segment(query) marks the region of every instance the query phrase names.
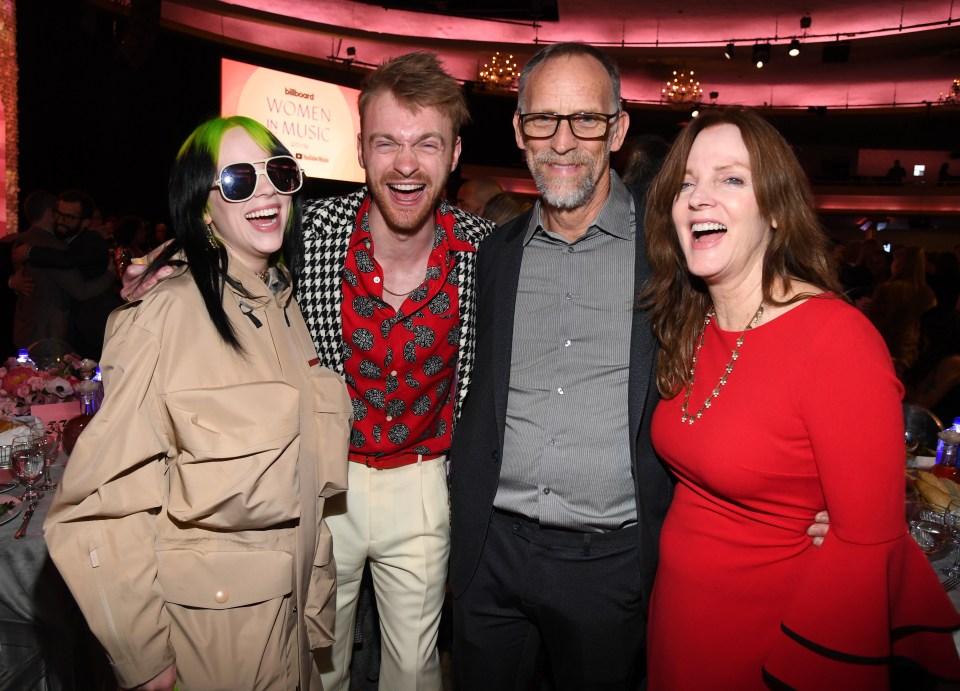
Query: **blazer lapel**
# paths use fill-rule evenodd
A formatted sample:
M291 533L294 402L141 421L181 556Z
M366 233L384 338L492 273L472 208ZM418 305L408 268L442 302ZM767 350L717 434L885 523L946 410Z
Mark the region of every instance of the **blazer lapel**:
M628 417L632 442L636 440L644 413L655 364L655 340L650 329L647 311L634 309L632 322L629 385ZM645 210L645 197L632 188L636 215L635 260L635 294L640 294L650 277L646 253L646 243L643 222Z
M519 276L524 248L523 239L532 212L528 212L515 221L510 229L504 234L503 245L495 258L496 266L492 273L493 285L489 295L482 297L492 301L493 317L491 321L493 329L492 341L493 351L490 362L494 381L494 412L502 448L510 378L510 368L513 346L513 334Z

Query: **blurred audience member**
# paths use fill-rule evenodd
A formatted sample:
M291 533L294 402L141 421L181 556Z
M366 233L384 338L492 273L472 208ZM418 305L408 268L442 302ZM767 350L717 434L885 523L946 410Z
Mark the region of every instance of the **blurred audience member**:
M456 206L475 215L482 216L482 212L489 199L504 191L499 182L492 178L487 177L468 180L461 185L457 194Z
M113 252L117 276L122 277L132 258L143 256L150 249L147 245L147 238L148 230L146 222L141 217L134 215L127 215L117 220L114 235L117 244Z
M167 224L162 222L157 222L153 228L148 239L148 245L150 249L154 248L165 242L170 238Z
M80 226L83 206L83 201L68 194L58 198L48 192L34 192L24 200L24 213L31 226L14 239L13 265L17 272L10 280L10 284L19 293L14 316L14 343L17 348L26 348L39 340L49 338L68 340L70 312L74 300L88 299L109 288L113 282L113 277L102 263L97 273L85 276L79 268L49 268L35 262L36 258L49 250L70 252L60 229Z
M926 282L925 257L923 249L916 247L903 247L896 250L891 267L891 279L878 286L874 291L868 315L886 342L899 377L905 379L909 370L916 364L920 356L921 316L936 305L936 297Z
M638 188L645 188L658 172L669 150L669 142L659 135L647 134L630 137L621 153L621 158L625 157L625 163L622 167L622 179L626 185Z
M862 263L869 273L871 278L870 283L870 291L871 293L882 283L890 278L890 267L891 259L889 253L884 251L883 247L879 241L875 239L864 240L862 247Z
M488 220L492 221L498 225L502 225L522 214L533 206L533 200L521 194L510 192L501 192L489 200L479 215Z
M105 217L100 208L95 206L93 214L90 220L89 229L101 236L106 244L108 251L112 254L116 246L116 241L114 236L116 224L114 217Z
M886 178L889 181L898 184L902 184L908 172L901 166L899 159L894 161L893 166L887 171Z
M941 166L938 172L938 184L942 185L954 182L960 180L960 176L952 175L949 171L949 162L944 162Z
M905 400L927 407L948 425L960 411L960 313L957 308L960 295L960 263L953 252L942 252L928 258L928 265L935 264L935 271L928 275L928 282L936 295L937 305L923 314L920 319L920 354L917 362L905 376L906 392Z
M859 240L852 240L842 245L839 252L838 267L838 278L848 299L864 312L862 303L864 299L868 300L872 291L873 278L870 272L863 263L863 242Z
M122 303L114 283L113 264L106 242L101 234L89 229L96 205L90 196L78 190L69 190L58 196L55 214L55 231L60 244L42 245L27 243L23 255L33 268L68 270L76 268L83 279L107 280L102 288L82 294L70 293L75 301L69 307L69 329L65 339L83 356L99 360L107 317L111 311ZM50 276L67 275L55 272L49 272Z

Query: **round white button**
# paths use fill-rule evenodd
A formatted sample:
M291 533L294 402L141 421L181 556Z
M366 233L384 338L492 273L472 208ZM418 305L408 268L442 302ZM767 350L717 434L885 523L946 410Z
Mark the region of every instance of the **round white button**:
M229 593L225 590L217 590L214 595L214 600L218 603L222 604L226 602L229 598Z

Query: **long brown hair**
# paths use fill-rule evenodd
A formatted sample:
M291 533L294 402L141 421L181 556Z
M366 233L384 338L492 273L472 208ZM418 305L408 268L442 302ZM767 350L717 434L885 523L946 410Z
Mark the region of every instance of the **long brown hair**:
M757 204L762 217L776 222L763 258L762 289L764 301L776 305L789 304L810 296L807 292L782 301L773 298L772 290L779 284L788 295L793 279L808 283L824 291L840 293L828 250L828 242L812 207L812 196L807 178L790 146L778 131L755 112L742 108L709 109L689 124L676 139L649 191L645 224L651 278L638 298L639 307L650 310L650 322L661 347L658 359L657 383L661 394L670 399L689 383L689 370L693 348L711 301L705 282L689 274L672 219L672 208L684 178L687 160L694 141L699 133L712 126L731 124L738 128L748 152Z

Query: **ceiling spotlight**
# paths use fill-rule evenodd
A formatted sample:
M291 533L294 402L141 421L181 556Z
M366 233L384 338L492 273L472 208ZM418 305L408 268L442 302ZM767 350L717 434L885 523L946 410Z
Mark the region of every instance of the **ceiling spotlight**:
M733 58L734 52L734 43L727 43L724 53L724 57L729 60Z
M790 43L788 52L789 56L793 57L797 57L800 53L800 43L799 39L794 38Z
M346 48L346 53L348 57L352 58L356 56L356 49L354 46L350 46Z
M692 118L696 118L698 117L700 113L698 108L694 108L691 112L691 116Z
M770 51L771 47L769 43L757 44L753 47L753 61L758 69L762 68L770 59Z
M808 14L800 18L800 26L802 29L806 29L810 28L812 23L812 18Z

